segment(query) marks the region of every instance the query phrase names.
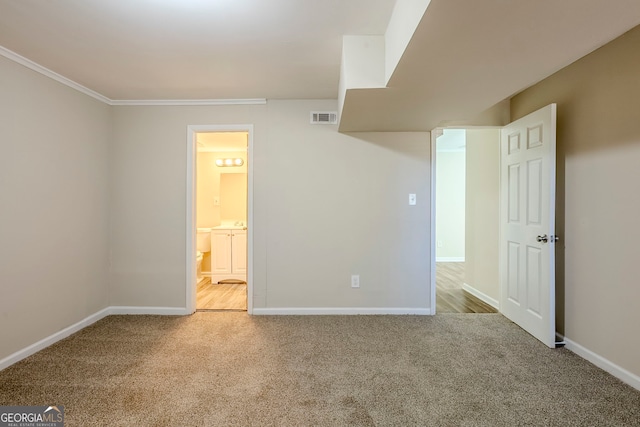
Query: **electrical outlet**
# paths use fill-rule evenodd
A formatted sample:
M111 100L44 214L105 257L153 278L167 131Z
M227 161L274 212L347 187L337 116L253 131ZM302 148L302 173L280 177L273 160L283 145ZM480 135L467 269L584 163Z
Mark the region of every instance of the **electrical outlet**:
M354 288L359 288L360 286L360 276L358 275L352 275L351 278L351 287Z

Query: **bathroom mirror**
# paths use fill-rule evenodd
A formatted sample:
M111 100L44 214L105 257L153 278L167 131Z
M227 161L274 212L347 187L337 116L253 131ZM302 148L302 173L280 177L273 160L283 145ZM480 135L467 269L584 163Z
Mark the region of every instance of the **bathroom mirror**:
M247 173L222 173L220 176L220 210L221 220L226 221L234 221L239 220L246 221L247 213Z

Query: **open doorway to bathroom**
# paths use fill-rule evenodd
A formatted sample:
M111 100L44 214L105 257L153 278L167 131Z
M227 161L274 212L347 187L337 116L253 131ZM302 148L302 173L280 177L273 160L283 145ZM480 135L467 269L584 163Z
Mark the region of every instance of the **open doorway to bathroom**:
M195 133L196 149L196 190L195 194L196 248L196 310L224 310L247 311L247 287L248 187L248 151L249 131L204 131Z

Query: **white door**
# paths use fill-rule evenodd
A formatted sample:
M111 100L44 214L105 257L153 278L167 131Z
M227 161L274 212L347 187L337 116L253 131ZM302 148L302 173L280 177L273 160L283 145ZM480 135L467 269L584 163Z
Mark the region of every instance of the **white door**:
M232 240L231 230L227 229L212 230L211 245L211 275L227 274L231 274L231 238Z
M232 272L235 274L246 274L247 270L246 268L247 262L247 232L244 230L233 230L232 233Z
M503 314L549 347L555 347L555 251L554 247L555 235L556 108L556 104L551 104L504 127L501 133L500 213L501 217L500 234L500 309Z

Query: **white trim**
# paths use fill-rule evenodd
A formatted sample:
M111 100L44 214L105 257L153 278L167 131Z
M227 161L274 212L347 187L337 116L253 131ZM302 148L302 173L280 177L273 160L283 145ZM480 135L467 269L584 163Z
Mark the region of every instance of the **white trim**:
M253 211L254 203L254 185L253 181L254 175L254 130L253 125L246 125L248 133L247 162L247 225L248 227L247 234L247 312L249 315L253 314L254 271L254 215Z
M196 155L197 151L196 144L196 133L201 132L224 132L243 131L248 133L247 162L247 196L248 200L247 211L247 314L253 314L253 286L254 279L253 258L254 242L253 244L254 228L253 208L254 190L253 180L254 172L253 165L254 129L252 124L240 124L238 125L187 125L187 175L186 190L187 194L186 201L186 258L187 272L185 281L186 293L186 312L191 313L196 312L196 244L195 240L196 226Z
M76 82L53 71L0 45L0 55L10 60L75 90L104 103L113 106L209 106L232 105L263 105L267 103L266 98L234 99L175 99L153 100L113 100Z
M185 284L186 288L185 303L185 307L189 313L194 313L196 310L196 290L197 282L196 249L196 181L196 155L197 151L196 130L189 126L187 128L187 153L186 158L187 162L186 173L186 208L185 212L186 220L186 227L185 231L186 239L186 252L185 257L186 273Z
M479 299L488 304L494 308L499 311L499 301L487 295L471 286L463 282L462 289L467 292Z
M91 315L80 321L62 330L42 339L39 341L0 360L0 371L19 361L69 336L94 323L102 319L110 314L110 308L106 308L96 313Z
M637 375L617 365L605 358L582 346L565 337L563 338L566 343L565 347L569 350L619 379L625 383L633 387L638 390L640 390L640 376Z
M441 128L437 128L430 131L431 143L431 172L430 205L430 274L430 313L435 316L436 313L436 150L436 145L437 138L443 134L443 130Z
M43 75L93 98L107 104L112 105L112 101L108 98L59 74L28 59L0 45L0 54L8 59L13 61Z
M147 307L125 306L111 306L101 310L70 326L20 350L0 360L0 371L38 352L110 315L153 315L176 316L190 315L194 313L187 308L173 307ZM429 308L261 308L252 310L254 315L431 315ZM247 294L250 302L252 303L251 294Z
M253 315L432 315L430 308L387 308L383 307L379 308L361 308L349 307L341 308L319 307L302 307L298 308L253 308Z
M113 306L109 308L109 315L152 315L175 316L183 316L193 314L185 308L177 307L154 307L132 306Z
M435 261L438 262L465 262L465 257L436 257Z
M16 352L0 360L0 371L38 352L110 315L143 315L147 314L164 315L187 315L191 313L186 308L164 307L148 307L112 306L101 310L70 326ZM254 315L432 315L430 308L257 308L252 310ZM590 362L636 389L640 391L640 377L565 337L559 337L566 342L566 348L582 358Z
M267 100L263 98L256 98L252 99L176 99L154 100L109 100L110 105L119 106L209 106L232 105L263 105L267 103Z

